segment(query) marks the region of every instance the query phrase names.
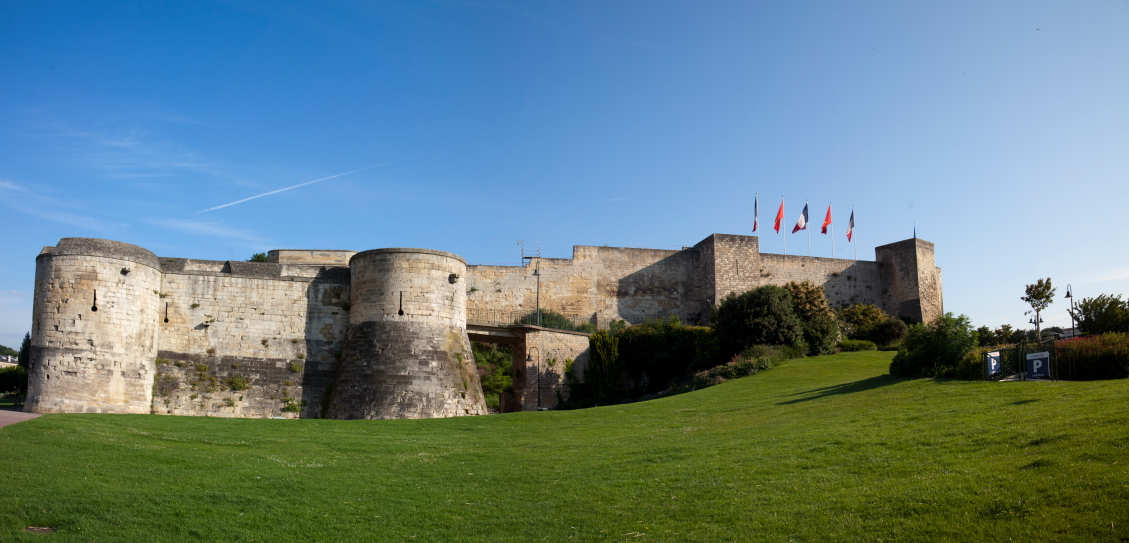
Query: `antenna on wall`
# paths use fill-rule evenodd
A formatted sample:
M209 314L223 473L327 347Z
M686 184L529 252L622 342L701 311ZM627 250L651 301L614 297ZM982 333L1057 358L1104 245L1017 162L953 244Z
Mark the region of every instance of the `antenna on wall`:
M527 252L524 244L524 240L517 240L517 244L521 247L521 252L522 264L524 265L527 260L534 258L540 258L541 252L540 244L539 239L536 243L536 250Z

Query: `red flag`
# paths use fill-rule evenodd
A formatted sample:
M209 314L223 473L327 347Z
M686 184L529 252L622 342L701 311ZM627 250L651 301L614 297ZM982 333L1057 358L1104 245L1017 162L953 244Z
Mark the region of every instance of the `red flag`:
M784 202L783 198L780 207L776 216L775 220L774 229L778 234L780 230L781 224L784 218Z
M793 234L800 230L807 230L808 214L808 206L805 202L805 206L795 226L792 231Z
M831 206L830 203L827 211L826 216L822 225L821 234L827 234L828 227L832 222L832 213Z

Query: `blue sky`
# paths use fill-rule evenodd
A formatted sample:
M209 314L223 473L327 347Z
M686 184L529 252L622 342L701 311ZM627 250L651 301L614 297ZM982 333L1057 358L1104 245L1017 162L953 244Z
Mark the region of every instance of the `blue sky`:
M160 255L225 260L275 248L362 249L414 245L456 252L472 263L517 263L517 239L540 240L544 256L569 256L575 244L677 248L715 233L749 233L754 193L760 193L764 225L784 196L790 225L808 198L814 223L835 203L837 256L851 252L842 234L851 205L857 210L858 257L873 260L873 247L917 235L936 244L947 310L970 315L976 324L1025 324L1022 285L1047 276L1083 296L1129 292L1129 255L1124 216L1129 184L1129 2L490 2L374 2L60 3L38 0L0 3L0 298L0 344L15 346L30 323L35 254L62 237L102 237L138 244ZM355 172L204 213L229 202L350 171ZM1070 323L1061 298L1044 317L1047 325ZM830 257L831 241L815 232L811 254ZM761 250L781 253L782 235L765 234ZM789 253L806 253L807 236L789 238Z

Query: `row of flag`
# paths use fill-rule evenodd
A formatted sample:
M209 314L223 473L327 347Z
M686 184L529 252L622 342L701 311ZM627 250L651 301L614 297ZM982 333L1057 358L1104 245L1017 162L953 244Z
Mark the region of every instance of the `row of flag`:
M793 234L801 230L807 230L809 217L808 204L806 201L803 210L796 224L792 230ZM784 200L782 200L774 222L774 230L779 233L785 214ZM829 204L821 229L821 233L828 234L828 228L832 223L832 206ZM754 202L754 222L752 231L757 233L759 225L759 195ZM852 209L850 218L847 227L846 237L849 242L852 240L853 233L853 229L855 225L854 216L854 210Z

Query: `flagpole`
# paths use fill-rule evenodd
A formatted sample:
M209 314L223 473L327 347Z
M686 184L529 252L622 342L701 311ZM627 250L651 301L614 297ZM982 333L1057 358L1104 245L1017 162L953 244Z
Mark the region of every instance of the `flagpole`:
M783 253L786 257L787 253L786 239L787 237L787 229L785 224L783 235L784 249L784 253ZM784 206L784 198L782 195L782 203L781 207L783 210ZM785 214L785 219L783 220L786 220L786 216Z
M834 223L832 217L831 228L832 250L832 258L835 259L834 241L835 237L834 230ZM829 202L829 211L830 211L833 203Z
M810 236L811 232L810 227L809 229L805 223L805 228L808 232L808 241L809 257L811 257L811 253ZM805 209L809 208L808 207L808 200L805 200Z
M852 229L852 241L854 252L854 260L858 261L857 260L857 236L853 232L853 227ZM852 204L852 219L854 216L854 207Z

